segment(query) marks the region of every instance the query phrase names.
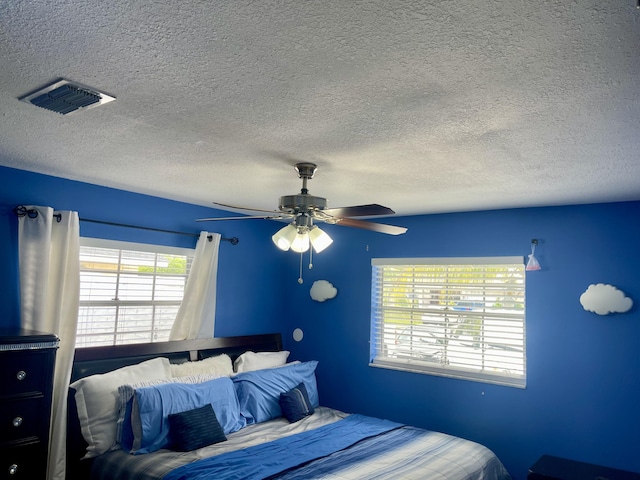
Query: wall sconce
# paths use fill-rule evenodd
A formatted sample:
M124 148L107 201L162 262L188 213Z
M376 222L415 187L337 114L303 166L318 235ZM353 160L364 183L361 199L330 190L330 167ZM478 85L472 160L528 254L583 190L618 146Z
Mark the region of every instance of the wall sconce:
M541 270L541 266L535 256L535 249L538 244L538 239L531 239L531 254L528 255L528 261L525 270L528 271L532 271Z

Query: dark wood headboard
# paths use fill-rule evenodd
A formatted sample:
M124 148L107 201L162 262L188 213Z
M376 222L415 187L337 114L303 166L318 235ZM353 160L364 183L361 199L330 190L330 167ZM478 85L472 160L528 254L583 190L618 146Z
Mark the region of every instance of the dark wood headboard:
M280 333L232 337L189 340L127 345L81 348L75 350L71 379L71 383L77 380L91 375L104 373L157 357L167 357L172 364L199 360L225 353L233 360L246 351L282 351L282 339ZM79 461L85 454L87 445L81 434L73 390L71 388L68 399L67 460L66 478L70 480L89 479L90 461Z

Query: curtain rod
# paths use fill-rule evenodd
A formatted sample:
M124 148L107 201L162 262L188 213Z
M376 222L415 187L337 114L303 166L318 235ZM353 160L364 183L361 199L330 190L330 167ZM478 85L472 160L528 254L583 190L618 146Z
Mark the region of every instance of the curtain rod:
M93 219L79 218L80 222L86 222L121 227L139 229L149 231L182 235L195 237L199 237L199 234L184 232L162 229L119 223L96 220ZM21 205L14 207L13 211L18 217L29 216L29 218L36 218L38 214L37 210L27 208ZM239 239L235 237L228 238L222 237L221 240L230 242L233 246L239 244ZM59 223L61 220L61 214L58 213L53 215ZM210 235L207 237L210 242L212 240L212 236Z
M168 233L195 237L199 237L199 234L184 232L140 226L119 223L96 220L83 218L79 218L79 221L120 227L138 229L163 233ZM221 240L230 242L232 245L236 245L239 243L239 239L235 237L228 238L222 237ZM209 235L207 238L211 241L213 236Z

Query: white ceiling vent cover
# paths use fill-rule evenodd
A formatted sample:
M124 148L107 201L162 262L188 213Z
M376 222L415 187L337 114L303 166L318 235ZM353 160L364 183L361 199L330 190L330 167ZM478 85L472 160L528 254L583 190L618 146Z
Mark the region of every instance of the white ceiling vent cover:
M89 87L62 79L20 98L20 100L51 111L65 115L99 106L115 100L115 97L106 94Z

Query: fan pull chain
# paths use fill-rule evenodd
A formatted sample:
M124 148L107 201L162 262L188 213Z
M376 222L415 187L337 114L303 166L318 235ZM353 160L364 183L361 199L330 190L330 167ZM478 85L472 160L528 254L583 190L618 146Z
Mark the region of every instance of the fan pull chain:
M309 267L307 268L312 269L313 267L312 259L313 255L313 247L310 247L309 252L310 259L309 260Z
M300 263L298 283L301 284L303 284L302 272L303 268L302 266L303 262L303 252L301 252L300 255Z

